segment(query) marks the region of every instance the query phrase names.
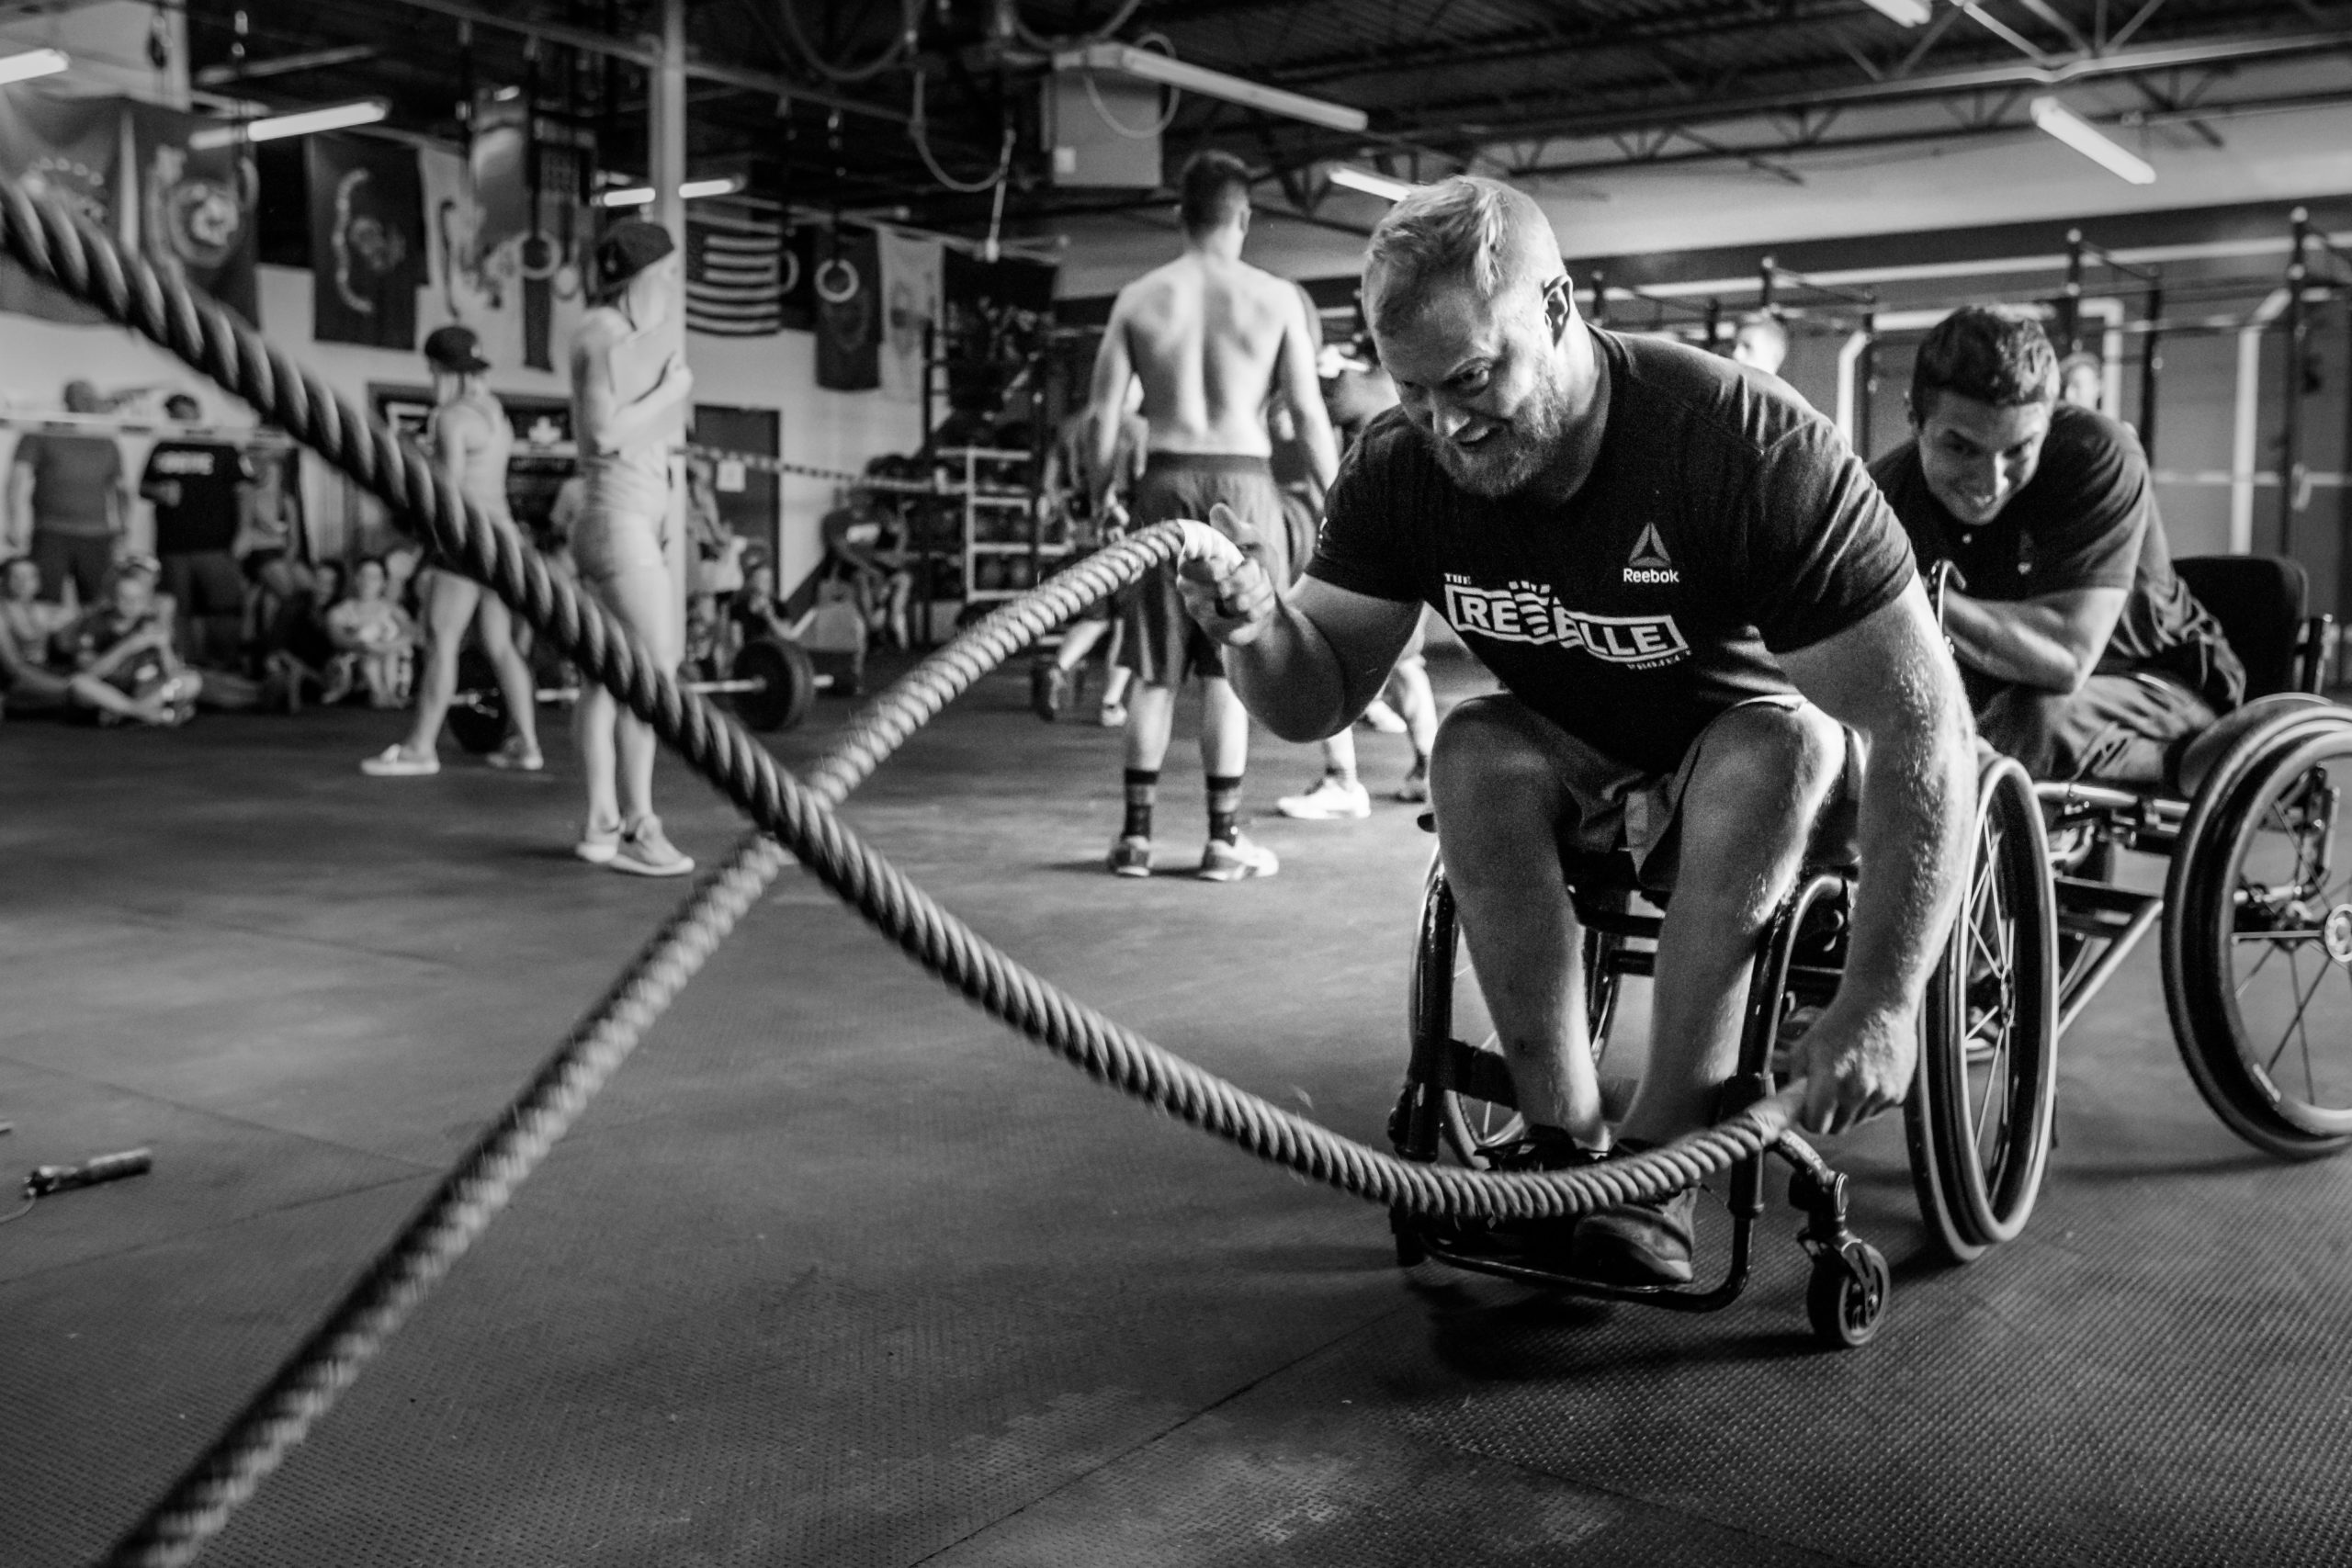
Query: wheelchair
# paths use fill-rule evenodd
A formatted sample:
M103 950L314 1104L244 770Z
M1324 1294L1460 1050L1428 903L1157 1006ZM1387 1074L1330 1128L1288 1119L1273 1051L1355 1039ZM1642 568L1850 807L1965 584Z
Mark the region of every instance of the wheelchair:
M1912 1177L1930 1233L1949 1257L1964 1261L2017 1235L2031 1212L2052 1136L2056 1068L2057 932L2042 818L2031 782L2015 761L1988 755L1982 761L1967 895L1924 998L1922 1055L1905 1110ZM1442 1153L1479 1169L1525 1131L1498 1042L1478 1009L1442 857L1431 859L1416 939L1408 997L1409 1068L1388 1128L1399 1157L1431 1162ZM1736 1070L1721 1110L1729 1114L1771 1096L1787 1071L1783 1042L1836 993L1848 954L1854 866L1815 863L1804 870L1764 931L1752 964ZM1606 1110L1620 1116L1638 1076L1612 1070L1622 1054L1612 1031L1623 980L1651 975L1667 895L1639 887L1626 856L1562 857L1572 904L1584 931L1585 1000ZM1724 1186L1730 1227L1724 1270L1711 1285L1629 1288L1600 1283L1470 1243L1448 1224L1392 1213L1399 1262L1409 1268L1426 1258L1570 1293L1691 1312L1720 1310L1740 1296L1749 1273L1755 1228L1766 1212L1763 1159L1734 1165ZM1792 1134L1773 1150L1794 1168L1788 1197L1808 1222L1797 1239L1812 1258L1806 1313L1816 1337L1833 1347L1859 1346L1874 1337L1888 1307L1889 1276L1883 1255L1846 1228L1846 1179Z
M2197 1089L2227 1127L2254 1146L2283 1160L2319 1157L2352 1145L2352 838L2340 807L2352 771L2352 714L2323 698L2333 618L2309 615L2307 577L2290 559L2228 556L2179 558L2175 569L2218 621L2247 671L2247 701L2184 750L2172 787L2154 791L2045 781L2035 788L2057 852L2052 872L2061 937L2061 1029L2071 1024L2152 927L2160 926L2161 973L2176 1043ZM2120 851L2154 854L2169 862L2163 893L2136 892L2114 882Z

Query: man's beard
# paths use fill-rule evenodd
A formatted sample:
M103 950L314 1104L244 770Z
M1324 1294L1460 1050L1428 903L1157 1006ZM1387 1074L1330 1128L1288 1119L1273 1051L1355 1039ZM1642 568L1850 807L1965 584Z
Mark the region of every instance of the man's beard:
M1549 381L1532 393L1510 422L1494 422L1489 433L1475 445L1466 447L1415 423L1449 478L1464 491L1485 499L1501 499L1529 488L1562 458L1569 420L1566 397L1556 381Z

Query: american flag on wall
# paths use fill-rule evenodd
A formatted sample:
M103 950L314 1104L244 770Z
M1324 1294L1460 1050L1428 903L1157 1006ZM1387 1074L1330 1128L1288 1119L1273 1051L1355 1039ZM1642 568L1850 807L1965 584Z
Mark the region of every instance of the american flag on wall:
M783 298L790 283L781 225L747 220L693 219L688 220L685 270L687 325L692 332L726 336L768 336L782 331Z

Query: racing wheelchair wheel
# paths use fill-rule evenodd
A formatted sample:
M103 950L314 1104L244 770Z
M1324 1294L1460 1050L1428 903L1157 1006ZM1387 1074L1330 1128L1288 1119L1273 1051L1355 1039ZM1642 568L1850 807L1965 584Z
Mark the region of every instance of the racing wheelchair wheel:
M2196 1087L2227 1127L2255 1146L2286 1160L2318 1157L2352 1145L2352 833L2342 810L2346 784L2352 782L2352 715L2339 708L2312 706L2256 730L2217 764L2195 800L2171 862L2163 931L2163 976L2176 1039Z
M1953 1262L1968 1262L2022 1231L2038 1194L2052 1134L2056 1085L2057 952L2054 899L2042 819L2029 774L2013 760L1989 755L1981 761L1966 895L1924 999L1920 1059L1905 1109L1914 1188L1933 1240Z

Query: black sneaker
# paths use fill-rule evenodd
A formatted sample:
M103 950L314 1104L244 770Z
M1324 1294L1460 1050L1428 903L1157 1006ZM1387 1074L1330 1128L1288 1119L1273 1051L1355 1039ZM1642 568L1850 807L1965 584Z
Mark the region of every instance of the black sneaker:
M1588 1215L1577 1228L1574 1242L1578 1275L1600 1282L1625 1287L1663 1287L1690 1283L1693 1278L1692 1247L1698 1188L1692 1187L1663 1198L1615 1205ZM1620 1145L1621 1152L1634 1153L1647 1145Z
M1565 1270L1579 1222L1575 1216L1508 1220L1468 1220L1453 1222L1456 1244L1476 1250L1506 1254L1534 1267ZM1499 1172L1532 1172L1568 1169L1600 1163L1608 1157L1606 1152L1587 1148L1563 1129L1531 1123L1520 1137L1508 1144L1491 1146L1487 1152L1490 1168Z

